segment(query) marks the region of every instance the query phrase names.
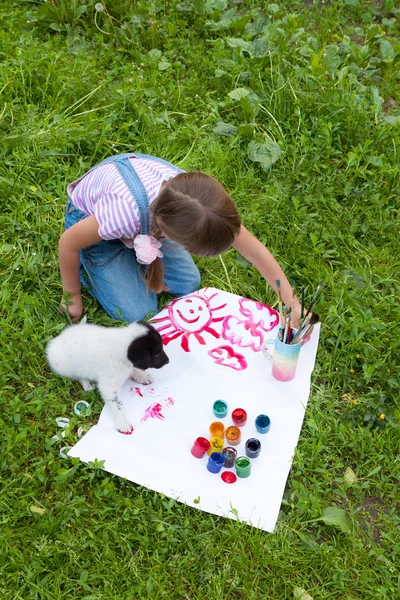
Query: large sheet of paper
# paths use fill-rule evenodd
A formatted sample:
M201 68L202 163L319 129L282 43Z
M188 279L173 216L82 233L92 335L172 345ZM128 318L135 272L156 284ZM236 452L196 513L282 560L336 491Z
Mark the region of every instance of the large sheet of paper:
M240 520L267 531L273 531L278 517L281 502L293 455L300 433L310 390L310 378L314 367L319 335L319 325L315 328L310 341L302 347L295 379L285 383L277 381L271 376L271 364L262 353L263 341L276 337L278 321L277 311L262 304L219 290L207 288L171 302L152 321L162 335L170 363L160 370L151 371L156 381L146 387L128 379L120 390L123 403L134 428L132 436L123 435L114 429L107 407L103 409L98 423L70 450L69 455L85 461L104 460L107 471L209 513ZM259 457L251 460L252 472L250 477L228 484L222 481L221 474L212 474L206 469L208 456L198 460L189 453L194 441L199 435L210 439L209 426L215 419L212 409L215 399L223 399L229 404L228 416L221 420L227 426L232 425L231 413L234 408L244 408L248 415L247 424L241 428L242 442L237 448L239 457L245 455L244 445L247 438L256 437L261 441L262 448ZM268 434L257 434L255 419L258 414L267 414L272 421Z

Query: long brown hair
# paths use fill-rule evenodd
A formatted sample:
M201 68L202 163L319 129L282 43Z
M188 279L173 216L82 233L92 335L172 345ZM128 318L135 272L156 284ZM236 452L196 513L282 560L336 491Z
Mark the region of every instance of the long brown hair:
M200 172L182 173L171 179L150 206L152 218L152 235L158 239L164 236L186 248L190 253L202 256L216 256L227 250L233 243L235 236L239 233L241 222L235 203L220 183L212 177ZM163 267L161 259L157 258L147 269L146 278L148 288L158 293L166 289L163 278Z

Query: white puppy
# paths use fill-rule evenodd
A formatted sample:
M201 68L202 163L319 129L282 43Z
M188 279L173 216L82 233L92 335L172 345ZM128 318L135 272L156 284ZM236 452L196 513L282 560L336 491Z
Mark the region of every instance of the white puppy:
M105 403L109 405L116 427L121 433L130 434L134 430L126 416L119 395L121 385L129 377L142 384L150 384L154 378L143 370L150 368L160 368L168 363L169 359L164 351L161 336L154 327L142 321L132 323L125 327L107 327L91 324L86 324L85 320L79 324L67 327L62 333L49 342L46 348L47 359L50 368L61 376L80 381L85 390L91 389L90 381L95 383Z

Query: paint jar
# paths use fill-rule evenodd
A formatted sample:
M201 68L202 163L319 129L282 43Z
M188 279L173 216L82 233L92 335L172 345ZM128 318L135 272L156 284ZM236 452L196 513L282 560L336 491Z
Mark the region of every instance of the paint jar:
M226 402L223 400L219 399L214 402L213 407L213 411L215 416L220 419L226 417L228 410L228 406Z
M76 402L74 406L74 411L76 415L81 416L86 416L88 415L90 406L88 402L87 402L83 400Z
M235 467L236 473L239 478L246 478L250 476L251 472L251 462L249 458L245 457L242 456L237 458L235 463Z
M226 438L231 446L235 446L239 444L241 440L241 433L239 428L235 426L231 426L226 429L225 434Z
M241 408L236 408L232 413L232 419L234 423L237 427L241 427L245 425L247 420L247 414L245 410Z
M254 438L251 438L246 441L245 446L246 456L253 459L258 457L261 451L261 443L258 439Z
M272 362L272 375L277 381L286 382L293 380L295 376L299 357L302 344L302 340L295 344L284 344L278 337L274 340L268 340L264 342L263 351L264 356L270 361ZM293 329L293 336L297 330Z
M269 417L265 414L261 414L256 417L255 421L255 425L258 433L264 434L267 433L270 429L271 422Z
M225 458L225 468L233 468L237 457L237 451L233 448L228 446L224 448L222 452Z
M224 439L216 436L210 439L210 447L208 451L207 450L208 455L211 455L211 453L216 452L222 452L222 451L224 447Z
M224 465L225 459L222 453L220 452L212 452L208 460L207 469L212 473L219 473Z
M221 478L224 483L231 484L236 482L237 481L237 477L234 472L228 471L226 471L221 474Z
M223 423L218 421L215 421L210 425L209 430L212 437L219 437L223 439L224 435L225 427Z
M210 443L206 438L202 437L198 437L195 441L191 450L191 454L195 457L200 459L204 457L204 456L208 451L210 447Z

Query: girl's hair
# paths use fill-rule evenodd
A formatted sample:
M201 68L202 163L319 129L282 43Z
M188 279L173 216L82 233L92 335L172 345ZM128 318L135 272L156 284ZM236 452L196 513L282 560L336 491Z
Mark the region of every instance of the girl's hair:
M240 229L241 221L234 201L227 193L222 185L212 177L200 172L191 172L180 174L170 180L150 206L152 217L152 235L159 240L163 235L186 248L190 253L202 256L216 256L227 250L232 244ZM146 273L147 287L158 293L167 289L163 280L163 267L161 259L157 258L148 268Z

